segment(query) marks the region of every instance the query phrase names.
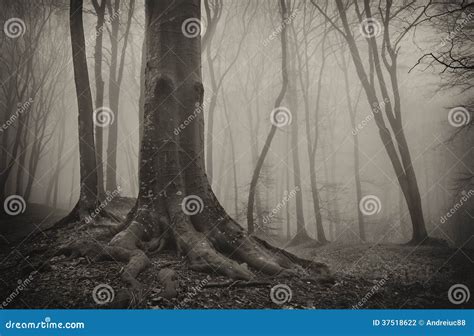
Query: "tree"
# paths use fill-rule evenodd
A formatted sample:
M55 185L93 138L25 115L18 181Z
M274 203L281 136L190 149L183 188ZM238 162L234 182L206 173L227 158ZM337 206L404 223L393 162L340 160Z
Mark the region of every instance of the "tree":
M440 84L440 90L450 90L454 89L457 93L466 94L467 97L462 97L464 110L459 114L462 125L454 135L460 134L462 130L468 129L474 125L474 112L472 112L474 105L474 99L467 94L473 89L474 63L472 55L474 31L472 28L472 21L474 18L474 3L460 0L447 2L432 2L427 6L426 17L418 22L416 26L421 26L425 24L440 33L436 35L435 43L429 47L430 50L422 56L410 71L414 68L422 64L427 65L422 71L432 68L437 71L443 80ZM440 43L439 36L443 36Z
M191 114L196 115L195 108L202 108L204 90L201 77L201 40L183 33L191 23L195 29L200 17L200 0L155 1L147 0L146 4L147 64L145 78L144 134L141 145L140 190L133 219L124 230L115 235L107 246L99 246L89 241L75 242L64 248L65 252L74 249L91 256L115 259L128 262L122 275L123 279L135 289L140 286L135 277L150 263L145 253L168 245L187 258L190 268L199 271L213 272L239 279L249 279L255 275L250 268L272 275L300 270L297 264L310 268L322 277L329 276L326 265L303 260L283 250L273 247L264 241L248 236L240 225L229 216L218 202L206 177L202 155L204 144L204 123L202 114L197 113L197 118L176 136L174 130Z
M370 57L369 62L370 69L374 69L382 99L378 99L378 94L375 81L369 76L361 57L360 51L349 23L348 14L349 5L341 0L336 0L337 15L341 22L342 30L335 22L315 1L311 0L313 4L320 12L343 37L349 48L355 69L363 88L370 106L379 108L373 114L384 148L387 153L408 207L411 219L413 231L411 243L419 243L426 242L428 237L424 220L420 194L408 144L403 127L401 111L401 99L398 84L397 60L400 42L407 33L424 14L424 8L413 8L408 4L403 4L393 10L392 0L386 0L384 9L381 3L378 9L383 28L382 41L382 47L379 49L375 31L373 25L365 35ZM375 19L372 15L370 0L364 0L362 13L357 1L353 2L356 15L360 27L364 28L364 24L373 24ZM390 23L404 15L416 16L402 31L394 36L390 33ZM379 105L383 100L385 116L388 122L388 128ZM391 83L390 91L386 81L386 72ZM421 13L416 13L417 9Z
M97 171L94 135L92 98L87 65L82 10L83 12L83 0L71 0L70 5L70 25L73 65L78 107L78 126L79 142L80 164L80 197L76 205L70 214L59 223L66 223L73 220L80 220L89 215L93 211L96 206L98 201L97 184Z
M259 157L259 140L258 135L260 131L260 98L259 93L263 82L260 80L266 71L264 57L258 63L256 62L249 66L245 78L245 82L241 82L242 76L239 77L239 88L242 93L244 101L255 101L255 109L253 109L251 104L245 109L248 119L248 128L251 147L251 157L252 167L256 167ZM254 196L255 204L255 215L252 213L253 220L251 221L247 220L247 229L249 234L253 234L255 232L255 228L259 229L264 227L262 205L261 207L260 184L255 186ZM246 55L246 57L251 57L251 55Z
M311 81L309 68L310 66L309 34L311 29L311 24L314 20L314 13L308 11L307 5L304 5L303 12L302 38L303 50L300 50L300 42L296 30L292 23L292 29L295 42L295 53L297 64L297 73L303 98L304 108L306 139L309 167L311 190L313 198L313 208L315 216L317 240L322 243L327 243L327 239L324 231L321 214L319 190L317 186L315 162L318 145L319 135L319 120L322 82L326 61L326 42L328 31L326 24L322 33L321 44L319 48L321 53L321 62L318 74L316 93L316 99L314 111L314 126L311 128L309 90ZM314 128L314 139L312 138L311 129Z
M247 211L247 226L253 228L254 214L253 212L258 180L266 157L277 129L276 122L272 122L272 125L268 134L252 175L249 192ZM282 28L280 33L280 37L282 54L281 73L282 71L282 87L275 101L274 106L276 113L281 108L281 104L285 96L288 86L287 54L287 30L285 22L288 16L287 6L285 0L279 0L282 22ZM271 116L275 119L274 115Z
M24 148L28 137L27 125L30 118L29 114L35 104L34 100L36 95L41 88L49 73L49 69L41 69L42 62L48 63L49 59L45 60L39 55L40 43L44 41L41 37L53 12L54 6L47 1L42 7L34 3L22 2L8 2L3 9L4 13L14 21L6 21L4 27L5 33L0 35L2 50L0 57L0 73L3 79L0 92L1 118L0 136L2 145L0 149L0 201L5 198L7 182L14 168L18 161L25 163L26 155ZM21 184L22 179L17 179ZM24 170L23 166L18 168Z
M360 173L359 140L358 133L356 130L356 120L357 106L359 102L361 94L361 90L360 89L354 104L351 97L350 84L348 76L348 69L346 57L343 49L341 49L341 59L338 63L344 76L345 94L350 121L352 127L354 164L354 176L356 191L356 204L359 205L362 198L362 191ZM361 210L359 206L357 206L357 213L359 229L359 237L362 241L366 241L364 218Z
M223 4L218 0L214 3L214 15L211 14L211 10L207 0L205 3L206 15L210 23L211 21L214 28L207 35L205 52L206 50L206 58L208 63L211 87L212 92L209 105L208 118L208 124L206 138L207 145L206 152L206 169L209 181L212 185L213 179L213 134L214 116L217 103L218 94L222 87L225 79L229 72L235 64L239 56L242 49L242 45L248 33L249 26L256 14L256 10L250 9L251 14L250 19L246 23L245 18L251 4L251 1L247 2L243 11L241 24L244 29L240 39L234 56L227 66L218 77L216 73L215 65L217 56L222 52L222 38L219 42L216 53L213 57L212 54L213 39L215 34L215 27L221 16ZM232 10L227 12L226 23L230 20L229 16L235 14ZM225 29L222 35L225 36Z
M94 63L95 89L95 108L98 109L103 106L104 96L104 81L102 75L103 41L103 35L105 16L106 0L92 0L93 6L97 14L96 33L96 37L94 53ZM98 192L99 198L102 198L105 193L104 184L103 155L103 128L98 123L95 127L96 158L97 162Z
M124 66L126 51L134 9L135 1L131 0L130 2L127 20L125 30L123 37L123 42L120 59L118 53L119 42L120 14L120 0L115 0L112 8L112 1L107 1L108 11L111 18L111 30L110 34L111 48L110 74L109 79L109 106L114 116L114 122L111 122L108 126L107 159L106 170L106 190L111 192L117 190L117 146L118 136L119 110L120 90L123 77Z

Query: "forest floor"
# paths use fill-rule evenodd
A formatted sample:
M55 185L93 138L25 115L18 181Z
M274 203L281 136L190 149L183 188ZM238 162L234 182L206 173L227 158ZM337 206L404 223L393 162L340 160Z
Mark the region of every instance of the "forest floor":
M152 265L138 276L138 280L146 287L145 293L130 306L129 301L123 299L128 291L120 276L124 264L114 261L93 262L83 257L72 259L62 256L46 257L54 254L62 244L79 239L94 239L107 244L110 237L98 228L83 230L73 227L57 230L45 230L66 213L30 205L30 211L16 217L1 218L0 237L2 241L0 251L0 298L5 308L142 308L165 309L188 308L277 308L298 309L333 308L463 308L472 307L472 299L457 306L448 299L448 289L455 284L463 284L472 290L474 286L474 250L449 247L441 244L417 246L386 244L352 244L332 243L318 247L295 247L288 250L301 257L328 264L335 280L331 283L321 283L310 277L270 278L257 273L258 281L250 285L240 282L234 282L225 277L195 272L189 269L184 259L165 251L151 257ZM157 275L162 268L174 269L178 276L179 288L177 297L169 299L162 297L162 287ZM114 300L106 305L99 305L94 301L92 293L95 287L104 284L111 286L114 292ZM286 284L291 290L291 299L281 304L272 301L270 293L273 286ZM132 203L132 199L122 198L113 202L110 210L124 218Z

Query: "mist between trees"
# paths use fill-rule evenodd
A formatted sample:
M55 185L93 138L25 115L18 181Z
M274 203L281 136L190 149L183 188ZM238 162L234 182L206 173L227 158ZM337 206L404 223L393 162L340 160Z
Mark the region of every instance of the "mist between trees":
M106 226L110 229L106 253L126 264L122 278L133 287L139 287L136 277L151 264L147 252L168 248L186 257L192 270L214 272L237 279L252 280L256 270L272 275L294 270L304 262L282 248L306 245L321 247L327 244L408 243L413 246L435 243L472 248L473 188L473 139L472 60L473 4L463 1L348 1L290 0L238 1L224 0L128 1L114 0L6 1L0 5L2 21L0 68L2 88L0 92L0 193L5 217L47 212L63 218L54 223L55 230L78 224L81 228ZM80 241L65 250L96 250L95 243ZM330 276L326 265L313 265L320 277Z

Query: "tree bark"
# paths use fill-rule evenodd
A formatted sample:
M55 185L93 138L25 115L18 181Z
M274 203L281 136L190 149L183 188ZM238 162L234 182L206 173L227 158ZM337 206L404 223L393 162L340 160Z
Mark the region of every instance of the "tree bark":
M97 109L103 107L104 99L104 81L102 75L102 65L103 51L102 53L104 23L105 19L105 12L106 0L100 0L100 5L97 0L92 0L97 15L96 34L96 42L94 52L94 69L96 90L95 95L95 108ZM103 157L103 129L100 125L96 125L95 129L96 152L98 187L98 195L99 199L102 199L105 193L104 182Z
M92 99L87 65L83 24L83 0L71 0L70 5L70 25L73 65L78 107L78 127L79 143L80 165L80 199L71 213L76 220L78 217L87 216L95 208L97 201L97 183L96 156L93 130Z

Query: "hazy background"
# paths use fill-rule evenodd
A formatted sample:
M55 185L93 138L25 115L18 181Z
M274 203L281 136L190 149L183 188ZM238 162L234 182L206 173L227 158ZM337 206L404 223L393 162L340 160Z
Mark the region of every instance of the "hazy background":
M281 85L281 49L278 37L268 40L280 21L277 1L252 1L249 7L246 1L224 1L224 9L210 48L217 79L223 74L238 54L236 61L228 71L219 90L215 113L213 150L214 190L227 211L244 225L249 185L254 166L252 147L259 154L271 125L270 114ZM443 81L438 68L421 65L408 72L422 55L437 46L443 36L428 25L417 28L416 34L408 34L401 44L398 73L401 91L403 121L421 193L425 219L429 234L454 243L473 233L474 213L471 207L460 210L452 220L442 224L440 219L471 185L458 179L471 171L474 165L472 152L473 131L467 130L452 138L457 129L448 123L448 111L472 96L472 90L462 93L455 90L438 90ZM68 9L59 3L52 13L40 38L50 42L41 44L34 58L39 64L55 57L54 70L46 80L55 84L54 99L48 108L45 134L51 138L43 146L35 173L29 202L48 204L47 186L55 176L55 167L61 147L62 153L57 207L70 210L79 196L77 105L72 70L68 18ZM353 168L353 142L342 73L335 59L341 56L333 31L327 44L329 53L323 74L319 126L319 142L316 159L317 178L325 231L330 240L356 241L358 229ZM410 220L390 163L382 145L375 122L371 120L359 131L362 187L363 193L375 195L381 199L382 208L379 214L366 219L367 238L371 241L401 242L409 239L411 232ZM123 81L121 86L119 111L114 112L119 131L118 140L118 180L123 196L137 197L138 136L141 52L144 34L144 4L139 0L135 6L125 58ZM287 150L290 128L278 130L268 154L258 188L263 208L269 213L293 188L291 156ZM306 227L312 237L316 234L309 178L305 122L315 123L314 119L305 120L300 89L298 84L298 109L290 111L298 116L299 152ZM96 17L90 3L86 2L84 18L85 35L89 65L89 76L94 97L94 54ZM314 108L321 53L317 49L310 59L310 107ZM105 83L104 106L108 104L108 83L110 55L110 34L105 30L103 75ZM205 51L202 56L202 68L205 91L205 119L212 93L208 61ZM362 87L346 51L352 99L356 99ZM22 194L15 187L16 175L22 170L25 180L30 172L27 164L20 168L16 163L7 183L7 189ZM362 122L371 112L363 91L357 109L356 123ZM270 223L276 233L285 234L286 207ZM238 196L238 213L235 213L231 135L234 143ZM27 157L36 136L31 122L23 147ZM121 6L119 35L123 35L128 12L128 1L123 1ZM295 227L294 198L289 201L290 222L294 234ZM292 22L296 30L302 23L302 13L298 13ZM29 112L32 119L41 112L34 108ZM107 128L104 129L104 151L107 147ZM318 42L318 35L314 34L314 49ZM397 229L385 235L393 224ZM122 50L123 38L119 44L119 55ZM286 178L288 170L290 175L289 186ZM203 33L207 27L203 17ZM7 79L2 71L2 83ZM3 120L7 112L2 108Z

